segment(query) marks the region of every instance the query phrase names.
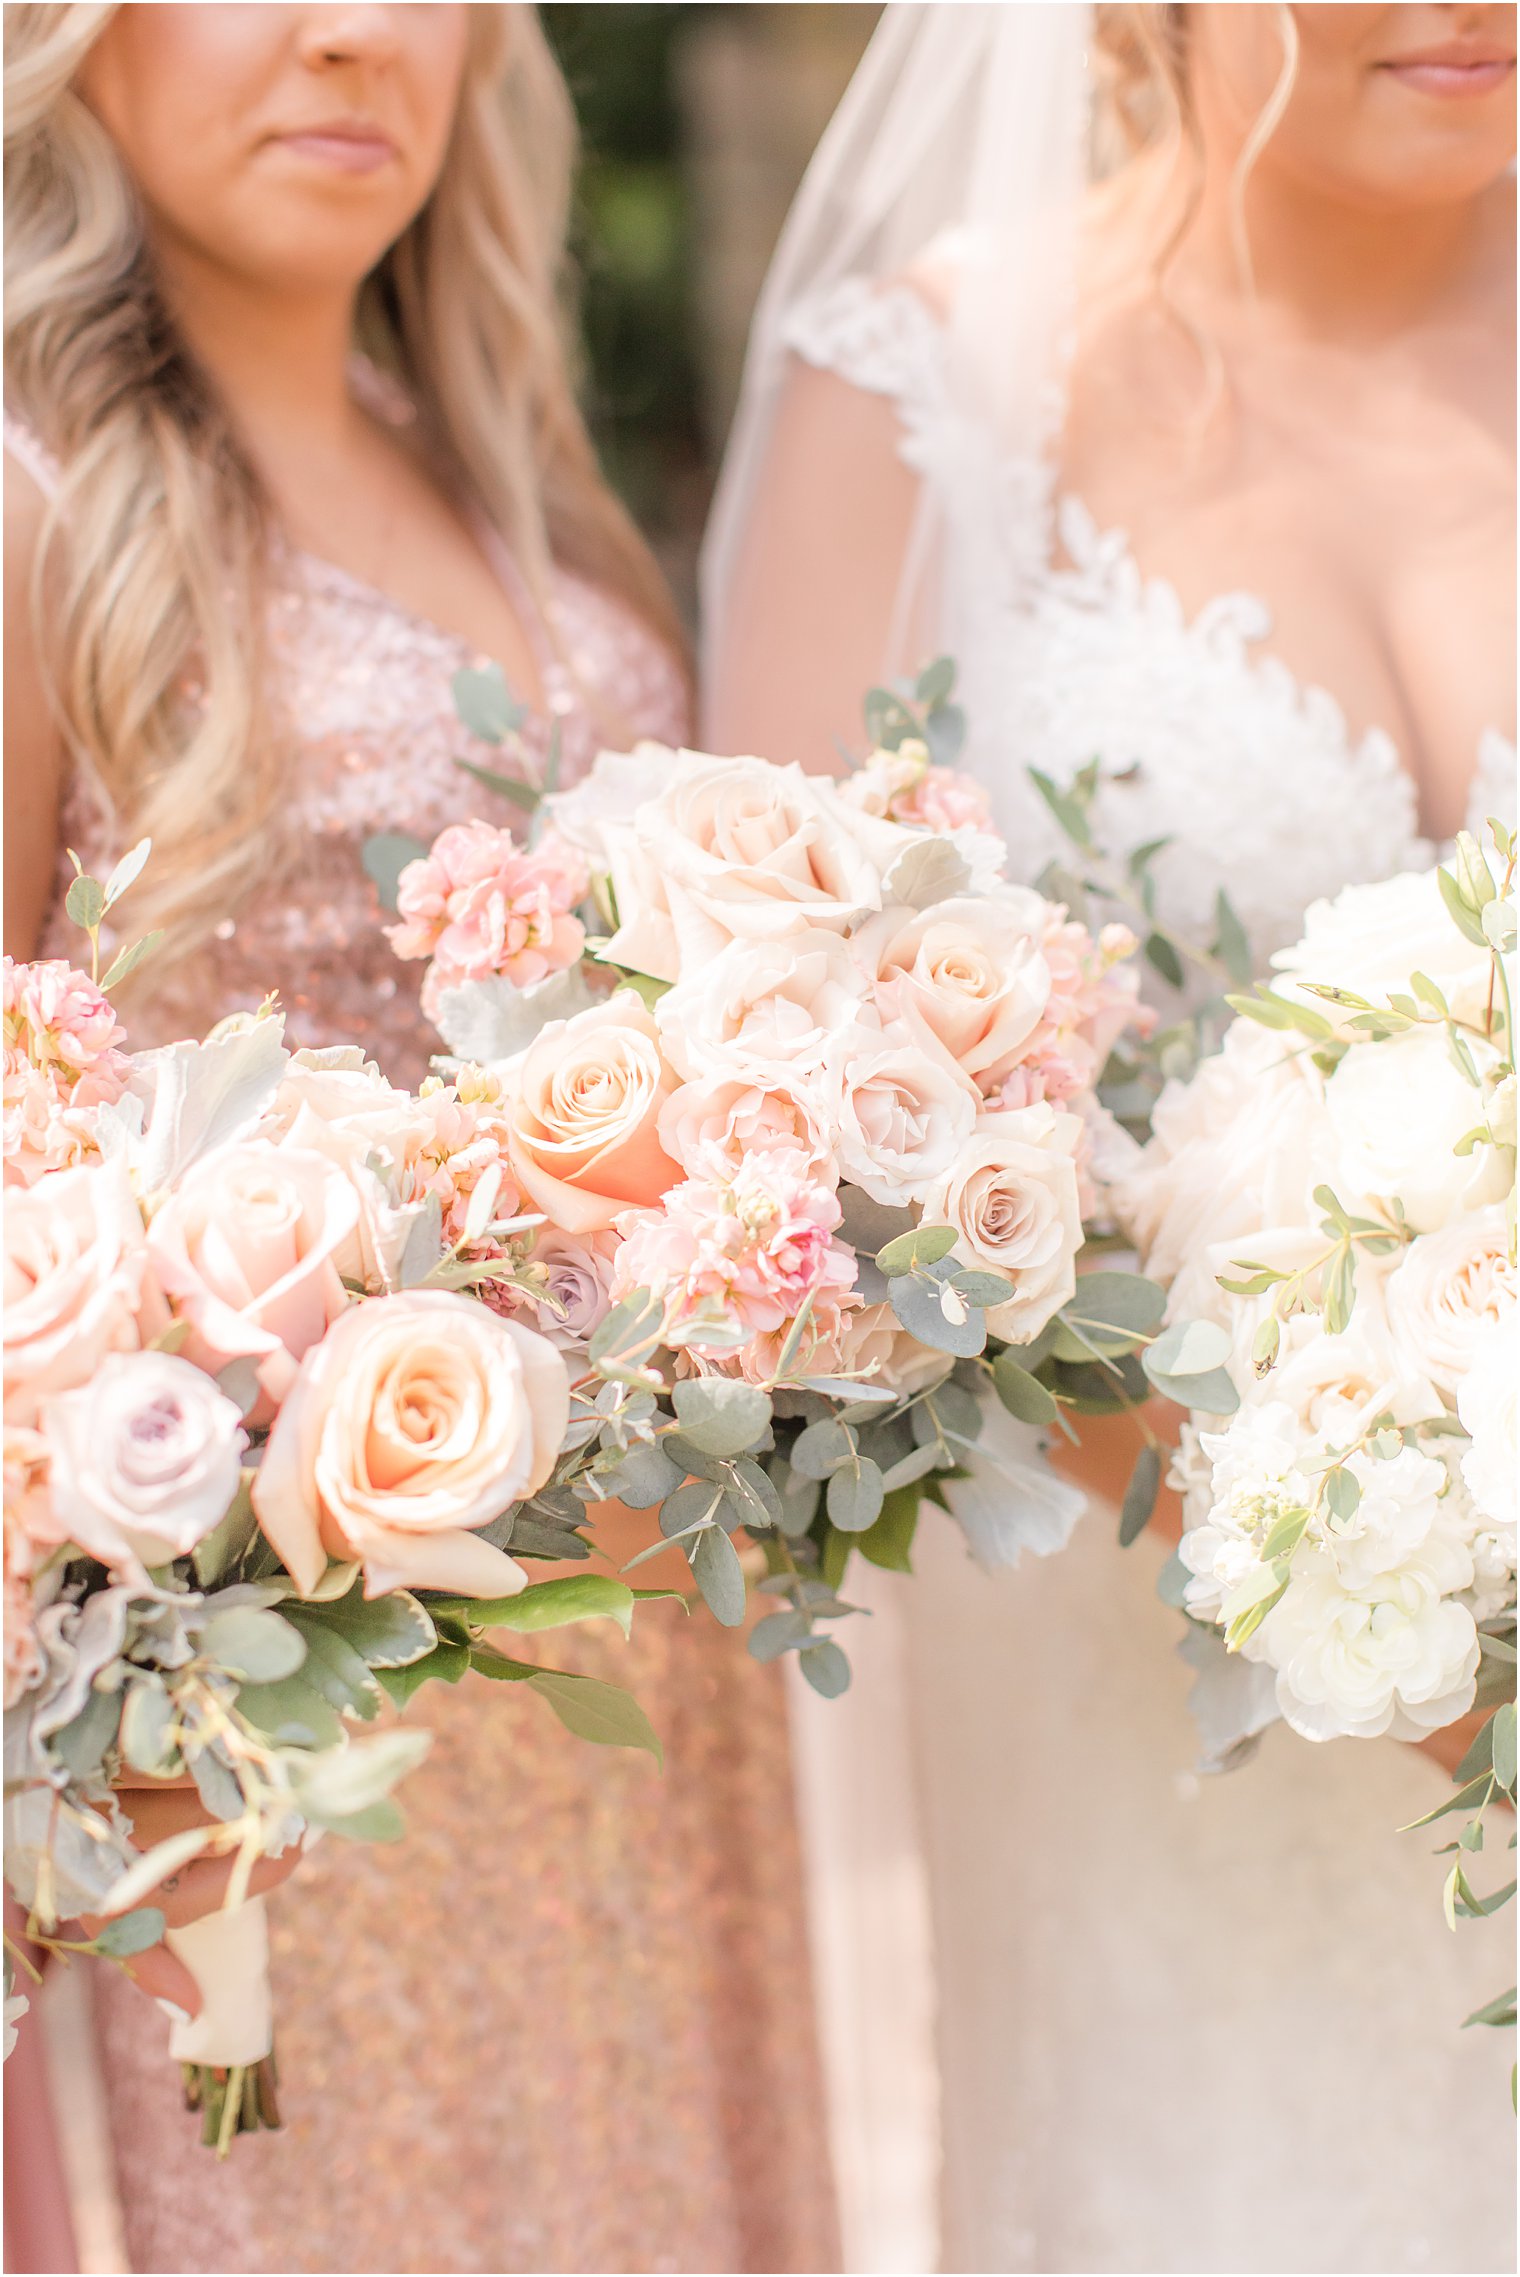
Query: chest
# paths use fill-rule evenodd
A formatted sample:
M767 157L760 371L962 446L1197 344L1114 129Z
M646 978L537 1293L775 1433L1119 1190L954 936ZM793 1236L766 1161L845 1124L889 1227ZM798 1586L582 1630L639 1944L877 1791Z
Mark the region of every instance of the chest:
M1514 716L1514 460L1497 413L1501 381L1464 399L1419 374L1356 370L1345 361L1294 356L1230 384L1206 425L1169 425L1107 416L1111 390L1089 376L1075 387L1062 477L1102 524L1123 526L1143 574L1169 582L1189 616L1223 593L1249 591L1265 606L1270 651L1300 682L1332 691L1354 737L1379 727L1391 737L1413 781L1422 822L1431 835L1446 836L1463 822L1478 744L1486 728L1511 729Z

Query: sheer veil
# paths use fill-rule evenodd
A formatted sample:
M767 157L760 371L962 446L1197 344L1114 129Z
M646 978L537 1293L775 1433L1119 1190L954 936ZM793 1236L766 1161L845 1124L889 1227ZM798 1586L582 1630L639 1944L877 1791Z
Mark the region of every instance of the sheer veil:
M1092 11L1080 0L940 0L940 4L889 5L809 168L782 234L754 317L739 404L703 553L704 664L712 668L728 617L735 566L766 469L768 447L788 367L788 324L804 305L849 283L880 290L927 267L954 276L947 321L947 373L955 409L1011 457L1035 456L1047 441L1059 398L1056 382L1074 287L1077 220L1087 174L1088 51ZM957 597L946 581L945 519L957 513L953 453L923 487L918 527L905 561L896 622L919 633L918 646L953 641Z
M897 590L892 664L964 649L978 561L994 537L1007 554L1008 516L988 491L988 463L1038 461L1059 418L1062 352L1074 297L1077 222L1086 181L1089 8L1079 0L943 0L941 5L889 5L805 177L780 241L753 323L741 396L703 556L704 674L716 686L727 626L739 619L745 541L768 481L776 423L789 377L791 326L816 302L921 284L944 324L946 399L926 458ZM851 1597L872 1615L851 1639L852 1691L825 1703L793 1687L797 1795L808 1863L809 1922L846 2271L922 2270L939 2266L940 2114L933 1935L928 1869L914 1768L916 1737L897 1578L867 1567L851 1579Z

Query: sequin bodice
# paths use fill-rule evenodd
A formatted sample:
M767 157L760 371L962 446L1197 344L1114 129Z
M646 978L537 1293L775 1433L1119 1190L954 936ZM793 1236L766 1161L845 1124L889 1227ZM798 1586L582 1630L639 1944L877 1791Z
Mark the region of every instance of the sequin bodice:
M534 608L507 549L491 532L480 540L534 643L544 702L523 730L521 756L510 761L472 737L457 717L450 684L459 668L486 662L461 638L421 618L342 569L309 554L285 553L274 562L267 634L275 703L292 745L292 783L277 865L249 888L203 948L165 971L132 1014L133 1042L142 1046L202 1032L210 1021L278 991L293 1042L360 1041L397 1081L415 1083L435 1040L417 1014L417 972L397 964L384 937L377 889L364 868L364 845L375 834L396 831L427 843L445 826L474 814L509 825L519 810L465 772L460 759L531 777L545 762L551 721L559 730L559 779L572 781L610 738L680 740L685 728L686 692L675 659L627 609L568 572L556 572L543 615ZM64 792L61 837L97 875L124 849L84 783L76 777ZM46 487L56 473L28 430L7 416L5 446ZM61 912L62 891L73 872L61 852L60 888L44 954L76 954L80 938Z

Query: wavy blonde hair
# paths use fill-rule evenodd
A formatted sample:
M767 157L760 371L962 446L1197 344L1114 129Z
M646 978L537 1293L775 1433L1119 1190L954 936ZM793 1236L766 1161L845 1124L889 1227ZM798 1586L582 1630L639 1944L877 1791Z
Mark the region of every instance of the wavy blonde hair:
M63 470L43 528L32 597L44 666L69 755L125 840L151 834L155 858L133 898L136 920L166 927L165 953L185 951L268 869L289 774L289 745L266 688L261 639L272 515L257 476L212 386L173 325L156 280L137 199L114 144L72 88L114 5L21 3L5 7L5 390ZM464 84L444 166L427 205L363 283L357 336L416 404L421 434L456 494L476 499L512 545L531 588L542 596L555 561L622 598L683 654L682 633L651 555L601 477L573 392L560 294L576 130L568 93L531 6L474 6Z
M1179 216L1158 259L1161 271L1171 262L1195 216L1203 187L1204 152L1191 90L1186 0L1136 0L1136 4L1099 4L1094 11L1094 54L1098 94L1095 115L1096 160L1100 171L1111 171L1148 149L1168 144L1188 162L1189 175ZM1275 10L1283 55L1278 77L1236 160L1229 187L1232 244L1242 281L1249 289L1253 272L1246 221L1246 197L1250 176L1287 109L1298 74L1299 34L1292 7L1281 0Z

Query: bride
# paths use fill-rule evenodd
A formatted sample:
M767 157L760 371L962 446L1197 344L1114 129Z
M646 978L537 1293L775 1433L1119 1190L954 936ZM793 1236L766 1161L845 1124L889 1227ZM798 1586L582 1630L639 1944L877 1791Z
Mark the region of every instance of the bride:
M1060 850L1027 768L1064 782L1097 758L1094 836L1122 857L1153 841L1160 908L1174 928L1207 940L1220 887L1241 917L1258 970L1318 895L1430 861L1433 843L1514 803L1514 7L1490 6L953 6L889 9L799 196L763 299L707 558L709 746L830 767L838 740L858 744L860 689L946 649L958 659L975 768L1024 875ZM1441 1933L1430 1838L1393 1831L1439 1799L1439 1772L1414 1751L1269 1735L1249 1769L1200 1783L1150 1538L1121 1560L1100 1502L1061 1558L989 1583L942 1531L920 1536L911 1590L866 1569L855 1690L837 1704L799 1702L814 1936L850 2268L1269 2270L1512 2267L1502 2046L1455 2028L1501 1981L1503 1932Z

